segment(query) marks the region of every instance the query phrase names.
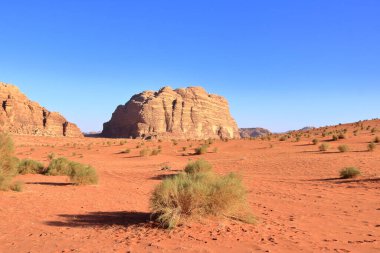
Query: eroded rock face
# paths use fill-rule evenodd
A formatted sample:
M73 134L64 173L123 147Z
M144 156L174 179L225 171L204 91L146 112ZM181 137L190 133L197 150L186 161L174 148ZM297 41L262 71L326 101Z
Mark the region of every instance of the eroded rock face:
M51 112L46 109L35 102L29 100L16 86L0 82L0 102L2 106L0 109L0 131L4 131L16 134L29 135L52 136L82 137L83 136L79 128L74 124L69 122L57 112Z
M199 139L214 138L238 138L240 137L237 125L233 118L231 117L227 100L221 96L209 94L201 87L195 87L183 88L174 90L169 87L165 87L157 92L148 91L135 95L124 105L118 106L112 116L110 121L104 124L102 135L105 137L146 138Z

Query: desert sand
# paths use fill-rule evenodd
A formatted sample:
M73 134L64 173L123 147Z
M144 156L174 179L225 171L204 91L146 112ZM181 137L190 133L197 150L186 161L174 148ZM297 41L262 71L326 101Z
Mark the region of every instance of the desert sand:
M22 158L31 158L48 164L48 154L52 152L82 163L90 164L97 169L100 180L97 186L73 186L64 176L20 175L15 179L26 182L23 192L0 192L0 252L189 252L346 252L371 253L380 252L380 146L373 152L367 152L367 144L377 135L365 130L359 132L358 136L352 135L353 125L342 125L337 128L348 128L347 139L330 142L330 151L318 152L318 145L312 145L311 140L316 137L311 133L310 138L302 137L298 143L291 139L282 142L275 138L271 140L245 140L217 141L211 145L209 153L199 156L188 155L192 148L199 146L199 141L179 141L177 146L170 141L144 141L146 147L162 146L163 152L157 156L141 157L136 146L142 140L129 140L121 146L119 139L46 137L14 136L17 157ZM152 190L165 176L177 173L182 170L189 160L202 158L212 163L216 172L222 174L233 171L240 173L249 192L249 204L257 220L257 224L251 225L225 218L206 219L191 221L173 230L162 229L150 219L149 200ZM354 179L339 179L339 170L348 166L357 166L362 172L362 176ZM350 148L349 152L339 153L335 147L346 143ZM371 125L380 129L380 121L370 121ZM168 171L161 170L164 164L172 168ZM194 146L183 152L181 147L189 147L190 143ZM119 153L128 148L132 151L128 154ZM328 141L331 137L322 138L319 134L318 139ZM212 152L214 147L219 148L216 153Z

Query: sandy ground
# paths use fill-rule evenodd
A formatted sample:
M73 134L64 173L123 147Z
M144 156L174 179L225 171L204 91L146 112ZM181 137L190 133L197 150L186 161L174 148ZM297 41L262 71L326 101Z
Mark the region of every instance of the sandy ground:
M368 142L375 137L370 131L360 131L359 136L353 136L350 129L347 139L330 143L331 149L324 153L318 152L318 146L310 144L313 136L308 139L303 138L298 142L289 141L236 140L227 142L217 141L209 148L218 147L218 153L211 152L201 156L186 156L181 148L193 144L193 148L199 146L199 141L181 141L175 146L170 141L158 142L145 142L145 146L151 147L161 145L164 152L157 156L139 157L138 140L130 140L121 146L119 140L88 138L81 139L15 136L16 153L19 158L29 157L48 164L47 155L52 152L76 161L93 165L99 173L100 181L97 186L74 186L68 183L67 178L38 175L25 175L15 178L25 182L24 192L0 192L0 252L186 252L354 252L363 253L380 252L380 144L374 152L366 152ZM184 168L188 161L202 157L212 163L216 172L222 174L232 171L240 173L249 191L249 203L258 221L255 226L226 219L204 220L200 222L190 222L171 231L159 228L150 220L149 199L152 190L166 175L173 174ZM347 166L360 167L363 175L355 180L337 179L339 170ZM336 147L342 144L348 144L352 151L345 153L337 152ZM165 163L171 167L170 171L160 170ZM130 154L119 154L128 147L132 150Z

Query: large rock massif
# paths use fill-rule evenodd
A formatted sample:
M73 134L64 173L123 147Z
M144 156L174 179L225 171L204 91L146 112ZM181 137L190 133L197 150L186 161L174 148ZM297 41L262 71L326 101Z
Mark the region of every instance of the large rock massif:
M168 87L164 87L157 92L151 91L146 91L133 96L125 105L118 106L109 122L105 123L103 129L102 136L107 137L139 138L190 139L223 138L223 139L240 138L239 131L236 123L230 114L229 107L227 100L221 96L209 94L201 87L194 87L175 89Z
M81 137L83 136L80 130L76 125L69 122L57 112L51 112L46 109L35 102L29 100L16 86L0 82L0 102L2 103L2 107L0 110L0 131L11 132L9 133L24 135L53 136Z

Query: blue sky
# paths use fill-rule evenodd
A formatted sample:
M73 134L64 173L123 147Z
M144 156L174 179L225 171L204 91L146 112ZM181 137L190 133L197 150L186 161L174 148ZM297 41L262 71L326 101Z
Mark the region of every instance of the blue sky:
M232 113L240 127L264 127L274 131L285 131L311 125L316 126L380 117L380 1L376 0L271 0L263 1L245 0L201 0L166 1L156 0L125 1L119 0L38 0L32 1L0 0L0 81L15 84L32 99L38 102L50 110L60 112L71 121L76 122L83 131L101 130L103 122L108 121L117 105L125 103L134 94L144 90L155 90L167 85L175 88L189 86L203 86L211 93L223 95L229 100Z

